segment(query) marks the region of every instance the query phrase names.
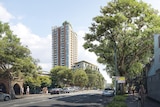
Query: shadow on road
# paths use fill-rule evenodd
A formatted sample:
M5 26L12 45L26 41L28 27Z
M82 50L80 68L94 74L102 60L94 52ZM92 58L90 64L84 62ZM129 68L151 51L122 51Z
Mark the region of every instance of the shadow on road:
M89 105L77 106L78 105L74 106L68 105L58 104L54 104L50 106L27 106L30 107L99 107L101 106L93 105Z
M104 97L100 94L81 94L81 95L65 96L58 97L60 96L55 97L51 97L48 99L52 100L52 98L54 102L56 102L54 105L53 103L47 106L26 106L29 107L105 107L103 106L108 104L107 103L111 101L112 97Z

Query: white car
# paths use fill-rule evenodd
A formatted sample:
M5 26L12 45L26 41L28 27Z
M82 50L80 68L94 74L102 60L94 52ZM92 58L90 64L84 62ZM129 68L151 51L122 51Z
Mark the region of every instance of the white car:
M0 93L0 100L5 101L7 101L11 99L11 96L8 94L1 92Z
M104 91L102 92L102 96L104 96L111 97L115 95L115 93L114 89L108 88L104 89Z

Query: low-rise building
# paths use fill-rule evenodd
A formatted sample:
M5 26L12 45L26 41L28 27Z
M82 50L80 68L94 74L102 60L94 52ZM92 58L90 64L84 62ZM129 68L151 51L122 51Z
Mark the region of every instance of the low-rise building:
M84 69L89 69L97 71L99 71L99 70L98 66L95 65L86 61L81 61L74 63L74 66L72 66L72 70L73 68L74 70L77 69L81 69L86 70Z

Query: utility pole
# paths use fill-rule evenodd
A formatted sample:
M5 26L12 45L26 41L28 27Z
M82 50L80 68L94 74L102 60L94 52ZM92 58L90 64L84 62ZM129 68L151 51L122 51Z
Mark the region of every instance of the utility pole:
M115 40L114 47L114 55L115 67L115 94L117 94L117 75L118 71L117 66L117 47L116 42Z

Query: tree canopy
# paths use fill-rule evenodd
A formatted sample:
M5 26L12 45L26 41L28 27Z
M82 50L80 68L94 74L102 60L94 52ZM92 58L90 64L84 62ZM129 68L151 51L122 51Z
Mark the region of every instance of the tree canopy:
M115 58L117 59L117 63L118 75L128 77L136 75L141 71L142 71L144 64L148 63L150 58L153 56L153 34L158 33L160 33L160 16L158 15L158 11L154 9L149 5L140 0L115 0L110 2L106 5L107 6L102 7L100 11L101 15L94 17L93 20L94 21L89 28L90 32L86 34L84 38L85 42L83 46L91 52L94 52L98 57L98 62L103 64L106 65L106 69L108 73L112 76L113 75L115 75L115 71L116 65Z
M20 41L20 38L19 38L15 35L13 33L10 29L8 23L4 23L0 22L0 73L3 74L9 74L13 77L11 78L17 77L21 77L21 78L25 77L23 75L27 76L28 75L34 75L38 68L37 64L36 63L37 61L31 57L31 53L27 46L23 46ZM9 71L9 73L6 72Z
M101 73L90 69L86 69L85 71L88 77L88 82L87 87L94 88L98 88L96 89L100 88L100 89L104 88L105 81L103 76L101 75L103 74L99 74Z
M76 86L85 87L88 83L88 77L85 71L81 69L77 69L74 73L74 83Z
M51 69L50 73L52 82L52 86L55 87L62 87L66 85L70 85L73 84L73 72L71 70L64 66L58 66L54 67L53 69Z

